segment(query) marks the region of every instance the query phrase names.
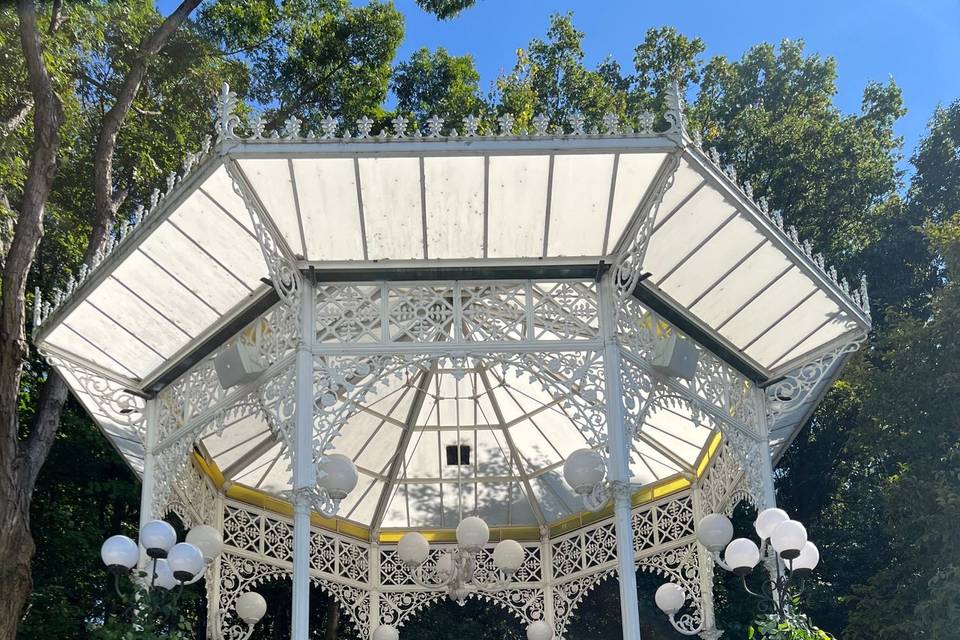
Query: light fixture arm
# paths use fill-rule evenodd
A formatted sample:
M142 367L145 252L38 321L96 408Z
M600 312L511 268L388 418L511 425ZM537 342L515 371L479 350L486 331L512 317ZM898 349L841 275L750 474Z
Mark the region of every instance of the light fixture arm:
M498 574L503 575L502 579L491 582L485 582L478 579L476 573L478 551L468 550L458 546L449 552L452 561L449 575L442 574L434 567L433 574L434 580L425 572L423 563L409 567L412 581L422 588L433 591L448 590L452 599L462 604L470 592L479 591L490 593L505 590L511 583L513 573L504 574L502 570L498 569Z
M252 635L255 628L255 624L251 624L240 621L232 623L228 623L229 611L217 610L214 614L214 618L216 622L213 626L210 634L214 640L226 640L222 630L225 624L229 624L241 630L242 636L231 635L231 640L248 640ZM246 626L245 632L238 626L242 623Z

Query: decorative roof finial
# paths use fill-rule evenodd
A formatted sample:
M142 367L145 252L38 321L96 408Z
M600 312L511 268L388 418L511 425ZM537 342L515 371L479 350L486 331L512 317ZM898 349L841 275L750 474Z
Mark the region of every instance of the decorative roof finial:
M239 119L235 112L236 107L238 103L237 97L235 92L231 91L228 83L224 82L222 85L220 94L217 101L217 110L218 116L216 124L217 138L218 142L231 139L236 139L235 127L239 124Z

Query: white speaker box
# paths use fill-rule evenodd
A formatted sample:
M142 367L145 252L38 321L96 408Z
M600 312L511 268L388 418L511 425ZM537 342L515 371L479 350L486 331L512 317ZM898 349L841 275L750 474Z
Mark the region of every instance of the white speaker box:
M215 357L215 369L221 385L224 389L250 382L256 378L266 367L261 361L257 353L255 345L235 341Z
M698 353L694 343L690 340L681 337L672 332L670 336L657 342L653 359L651 364L655 370L667 376L691 380L695 377L698 360Z

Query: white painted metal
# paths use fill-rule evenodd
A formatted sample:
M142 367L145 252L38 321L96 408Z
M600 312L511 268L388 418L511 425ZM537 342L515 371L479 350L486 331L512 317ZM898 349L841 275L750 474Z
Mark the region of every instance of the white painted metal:
M309 583L310 561L310 494L316 487L316 473L313 456L313 425L315 400L313 375L314 371L312 350L315 333L315 307L313 303L313 283L304 279L299 292L299 337L296 354L295 435L295 448L293 452L293 492L294 520L292 622L292 640L309 640Z
M640 640L639 610L635 570L630 483L630 443L627 437L623 411L621 384L620 349L615 339L617 310L612 280L604 276L599 285L600 316L601 332L604 342L603 360L606 386L605 393L609 463L608 474L612 488L614 507L614 519L617 541L617 553L622 630L623 640Z

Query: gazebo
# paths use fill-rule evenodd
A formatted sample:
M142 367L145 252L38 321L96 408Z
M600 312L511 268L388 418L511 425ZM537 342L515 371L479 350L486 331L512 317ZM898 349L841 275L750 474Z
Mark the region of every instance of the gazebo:
M225 84L218 102L216 133L122 230L96 267L34 305L34 342L142 481L142 521L175 513L189 526L207 523L221 532L226 549L206 571L209 618L214 637L241 639L247 630L231 612L238 596L269 579L293 580L292 639L307 639L310 583L332 594L362 636L402 626L418 610L439 599L484 597L560 639L583 597L606 576L619 576L624 640L640 639L635 570L651 571L682 587L689 605L677 625L713 639L713 560L696 538L695 525L706 513L729 513L742 500L761 508L774 506L772 467L871 327L866 285L849 286L719 159L684 128L679 91L673 89L663 118L645 115L636 131L607 116L600 130L587 131L580 116L559 129L540 116L522 131L508 113L491 122L469 117L456 132L435 115L422 132L399 116L382 132L366 117L349 124L329 118L313 133L292 116L280 131L267 131L259 116L241 125L236 97ZM463 547L470 547L471 574L454 589L435 584ZM490 534L472 545L457 544L457 526L480 517ZM493 544L514 539L523 553L508 573ZM397 549L409 532L420 532L430 548ZM603 461L599 469L562 469L577 458ZM404 558L426 553L418 567ZM570 487L571 473L586 484Z

